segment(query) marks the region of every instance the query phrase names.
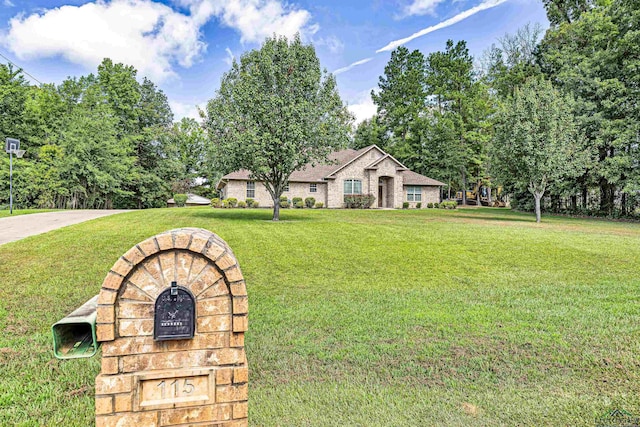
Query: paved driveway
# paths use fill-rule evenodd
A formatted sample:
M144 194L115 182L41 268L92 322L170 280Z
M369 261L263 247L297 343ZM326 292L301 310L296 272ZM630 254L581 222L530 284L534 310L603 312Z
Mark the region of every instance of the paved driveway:
M128 212L128 210L70 210L66 211L52 212L19 215L0 218L0 245L34 235L43 233L66 226L75 224L96 218L107 216L119 213Z

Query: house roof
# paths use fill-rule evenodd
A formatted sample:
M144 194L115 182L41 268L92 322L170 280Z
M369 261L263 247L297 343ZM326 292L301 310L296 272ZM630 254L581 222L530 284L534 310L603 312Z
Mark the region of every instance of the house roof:
M324 163L313 165L308 163L301 171L294 171L289 178L289 182L326 182L327 179L333 179L332 175L338 172L374 148L382 152L384 155L370 164L366 168L371 169L376 168L379 163L386 159L391 159L399 166L398 170L404 171L405 185L419 185L444 186L445 184L422 175L412 172L392 156L386 153L375 145L371 145L358 150L350 149L340 150L329 155L330 163ZM247 181L251 180L250 171L242 169L228 174L222 177L216 188L221 188L226 181L231 180L238 180Z
M340 150L329 155L330 163L312 165L308 163L301 171L294 171L289 178L289 182L324 182L325 178L338 171L374 146L370 146L359 150L350 149ZM243 169L228 174L222 177L221 180L251 180L249 171Z
M377 169L378 165L387 159L391 159L394 162L401 167L397 170L407 170L409 169L391 155L387 153L383 156L377 159L373 162L364 168L367 169Z
M404 178L403 183L404 185L427 186L446 186L446 184L436 180L417 173L409 170L405 171L403 176Z

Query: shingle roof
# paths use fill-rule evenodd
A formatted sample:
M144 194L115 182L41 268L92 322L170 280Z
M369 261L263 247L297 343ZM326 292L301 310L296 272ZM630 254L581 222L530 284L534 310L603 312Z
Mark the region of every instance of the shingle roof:
M376 146L372 145L359 150L349 149L342 150L332 153L329 157L331 163L327 164L307 165L302 170L293 172L290 177L289 182L324 182L329 176L360 156ZM444 186L445 184L435 180L406 169L404 172L404 185L412 185ZM243 169L228 174L222 177L220 181L233 180L251 180L249 171ZM388 154L373 162L369 167L375 167L382 159L391 158L401 166L405 167L394 158Z
M331 163L327 164L318 164L314 166L310 164L306 165L302 170L293 172L290 177L289 182L323 182L326 177L372 147L372 145L359 150L347 149L335 152L328 156ZM250 172L246 170L240 170L228 174L222 177L222 180L250 180Z
M397 170L409 170L404 165L392 156L388 153L373 161L372 163L365 167L365 169L377 169L377 166L385 160L390 159L394 162L401 167Z
M445 186L447 185L436 180L414 172L409 170L404 172L404 185L411 185L434 186Z

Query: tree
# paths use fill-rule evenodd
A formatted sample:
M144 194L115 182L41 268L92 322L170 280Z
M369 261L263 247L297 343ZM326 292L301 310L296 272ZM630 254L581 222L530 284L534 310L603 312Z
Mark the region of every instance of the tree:
M638 128L639 124L638 103L638 70L640 66L640 41L637 30L640 23L640 3L630 0L619 0L608 5L603 1L592 5L576 19L549 29L541 43L539 50L539 62L544 73L562 90L573 95L576 100L575 113L581 130L586 136L584 148L593 154L594 164L579 179L577 187L581 189L583 203L586 208L588 189L595 187L599 189L599 209L602 214L613 215L618 209L623 214L632 212L634 206L631 200L640 186L637 164L640 159L638 147Z
M470 172L475 178L484 176L482 168L488 139L487 132L490 128L488 121L491 111L489 107L486 89L478 82L473 69L473 59L470 55L465 41L455 43L451 40L447 40L445 51L432 52L427 58L426 81L431 102L431 109L437 121L451 128L446 130L440 126L440 135L449 139L440 141L441 148L448 151L447 174L451 177L456 170L459 174L462 191L462 203L466 205L466 191Z
M531 79L515 91L514 95L505 104L500 116L500 121L497 129L493 149L496 169L511 191L522 191L526 189L534 196L536 221L541 222L541 209L540 202L548 187L566 177L576 176L582 172L583 160L578 151L579 136L571 110L572 99L561 95L547 80Z
M247 169L253 179L263 182L273 201L274 206L273 221L279 220L279 199L292 172L302 169L306 164L325 161L330 153L347 145L352 118L339 96L334 77L321 69L313 45L303 45L297 34L290 43L286 37L267 38L261 48L243 54L239 62L234 61L230 70L223 75L220 87L215 97L208 102L206 121L216 162L227 172L240 169Z
M379 77L378 92L372 91L371 96L377 107L378 121L386 128L390 135L390 139L388 148L389 152L395 155L404 148L411 136L411 125L425 110L427 99L425 75L425 57L418 49L411 52L404 46L400 46L391 53L391 57L384 70L384 75Z
M380 122L379 116L375 115L374 116L359 123L356 129L352 146L356 150L372 145L376 145L380 148L386 151L387 140L385 127Z
M209 170L211 166L206 161L206 148L207 144L205 131L195 119L191 118L183 118L180 122L175 123L167 137L168 141L167 146L168 159L172 164L173 173L172 176L173 181L189 183L187 190L194 186L194 182L196 178L206 178L210 183L209 174Z
M0 138L4 141L6 137L10 137L19 139L25 141L24 126L24 108L27 98L29 90L29 86L22 73L21 70L16 70L10 65L0 64Z
M483 79L494 91L500 99L505 99L512 94L515 89L531 77L540 75L541 71L537 63L536 53L538 48L538 44L543 31L540 24L532 25L528 24L518 29L515 34L506 34L498 40L498 46L493 45L484 52L482 60L483 64Z
M601 5L610 4L612 0L543 0L543 3L547 11L547 15L551 24L555 26L564 23L570 24L578 19L584 13L590 10L593 6L597 4Z

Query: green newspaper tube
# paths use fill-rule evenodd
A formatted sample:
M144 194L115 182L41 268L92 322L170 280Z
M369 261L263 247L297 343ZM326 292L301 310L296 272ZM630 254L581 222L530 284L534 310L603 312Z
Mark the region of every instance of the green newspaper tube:
M97 305L98 294L77 309L56 323L52 326L53 342L53 351L56 358L61 359L88 358L95 355L99 346L96 337L96 327Z

